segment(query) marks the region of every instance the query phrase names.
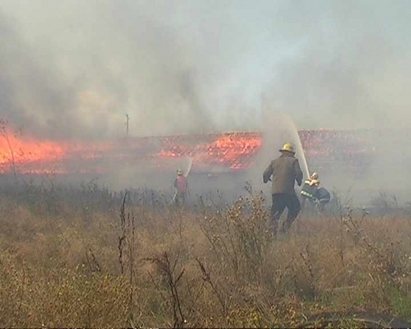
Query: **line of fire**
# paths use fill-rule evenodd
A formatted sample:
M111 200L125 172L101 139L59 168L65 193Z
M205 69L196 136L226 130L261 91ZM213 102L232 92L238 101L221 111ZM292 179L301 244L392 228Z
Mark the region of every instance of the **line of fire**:
M136 171L145 172L160 172L175 171L175 165L172 160L188 157L192 160L191 174L202 174L217 175L223 173L229 173L240 172L252 169L255 165L259 154L264 146L264 134L260 132L234 132L217 134L165 136L159 137L128 137L124 139L113 141L85 142L43 140L12 136L7 136L0 139L0 169L2 173L9 173L13 172L26 175L54 174L58 175L81 174L104 174L114 170L121 170L122 166L134 167ZM362 131L309 130L300 130L299 135L309 167L324 173L331 170L337 164L348 173L359 175L366 170L376 151ZM276 150L272 150L272 156L276 156Z

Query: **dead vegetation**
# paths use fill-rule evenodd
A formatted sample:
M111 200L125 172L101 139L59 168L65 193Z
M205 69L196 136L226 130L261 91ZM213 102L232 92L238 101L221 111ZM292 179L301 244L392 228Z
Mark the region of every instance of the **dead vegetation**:
M142 192L114 194L92 183L75 190L50 183L37 186L29 184L1 191L0 203L0 327L234 327L295 327L305 322L311 313L354 310L388 313L411 321L411 222L407 216L384 212L381 216L369 215L366 211L358 213L347 207L327 216L300 216L289 234L275 239L267 229L268 211L261 195L253 195L223 207L224 201L217 207L202 200L194 210L183 211L165 206L161 196L142 196Z

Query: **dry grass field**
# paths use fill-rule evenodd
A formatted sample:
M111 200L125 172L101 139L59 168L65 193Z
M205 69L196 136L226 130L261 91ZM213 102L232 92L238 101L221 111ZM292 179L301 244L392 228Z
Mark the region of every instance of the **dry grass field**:
M114 194L93 184L86 184L76 189L47 183L39 186L29 185L3 188L0 200L0 327L97 327L101 328L136 327L247 327L299 326L311 313L356 310L389 313L411 321L411 218L404 212L390 211L381 215L370 215L341 207L326 216L301 214L289 234L274 238L266 228L268 209L259 195L252 195L233 204L219 207L200 200L195 208L182 210L169 207L154 197L148 202L137 192L132 195Z

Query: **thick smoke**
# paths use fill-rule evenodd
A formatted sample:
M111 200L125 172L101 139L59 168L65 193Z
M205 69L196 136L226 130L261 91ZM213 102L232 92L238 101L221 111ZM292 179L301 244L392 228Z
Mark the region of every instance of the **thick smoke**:
M130 115L130 132L135 135L202 132L221 130L258 129L262 123L260 96L262 92L270 95L277 110L291 113L300 128L342 128L385 127L388 121L393 125L403 124L410 98L407 88L411 74L408 62L410 51L408 38L410 5L408 1L261 1L254 3L247 1L213 1L197 2L182 0L162 2L124 0L120 1L106 0L96 2L43 0L35 2L4 0L0 18L2 43L0 80L2 88L1 107L5 118L43 135L70 137L84 137L121 136L125 133L126 113Z
M0 77L2 93L1 102L2 116L15 125L23 127L33 133L47 137L77 137L81 138L125 136L126 113L130 118L130 133L137 135L155 135L173 133L205 132L212 129L210 117L206 112L206 92L203 84L213 85L217 82L207 75L207 55L197 55L195 46L183 37L184 29L176 29L169 20L163 21L161 12L153 12L159 6L129 1L103 1L85 4L78 2L64 1L58 4L53 1L44 1L43 5L27 3L28 8L23 9L15 2L6 5L0 20L2 43L4 47L0 50L2 59Z
M406 1L389 2L381 1L338 1L334 2L323 2L320 10L319 2L313 2L311 6L307 6L304 15L310 18L306 31L300 38L301 42L298 52L291 58L285 58L277 68L272 88L272 97L277 101L277 109L293 113L297 119L300 126L307 128L366 129L409 128L410 116L408 108L411 103L411 96L406 87L411 79L411 70L408 64L410 57L411 45L406 36L410 26L408 17L411 11L411 4Z
M54 75L51 67L52 63L39 62L33 55L33 51L22 40L19 35L13 27L13 24L2 15L0 18L0 36L3 45L0 50L0 103L2 119L10 120L13 124L25 127L38 128L47 126L50 121L57 120L58 116L68 118L70 109L73 104L73 99L69 95L73 93L68 86L61 85L59 77ZM53 116L49 115L54 112Z

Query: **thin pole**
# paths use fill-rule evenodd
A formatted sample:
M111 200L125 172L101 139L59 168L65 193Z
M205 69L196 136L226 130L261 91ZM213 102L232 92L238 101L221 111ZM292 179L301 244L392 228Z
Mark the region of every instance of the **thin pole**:
M128 137L129 133L129 116L130 115L126 114L126 134Z

